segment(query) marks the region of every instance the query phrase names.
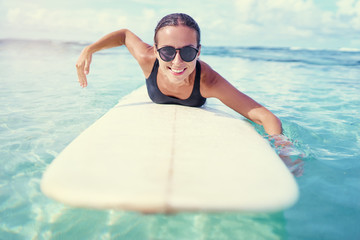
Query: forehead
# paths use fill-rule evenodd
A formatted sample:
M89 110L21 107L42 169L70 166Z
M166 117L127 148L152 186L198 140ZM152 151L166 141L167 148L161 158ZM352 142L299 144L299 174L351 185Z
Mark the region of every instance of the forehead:
M180 47L191 45L196 46L197 44L197 31L189 27L180 25L181 26L167 26L163 28L160 29L157 34L157 42L159 47L162 46L172 46L177 48Z

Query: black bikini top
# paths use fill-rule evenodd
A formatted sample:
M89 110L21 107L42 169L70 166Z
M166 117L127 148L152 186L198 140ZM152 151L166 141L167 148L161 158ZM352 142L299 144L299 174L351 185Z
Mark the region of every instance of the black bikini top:
M156 59L150 76L146 79L146 83L149 97L154 103L163 104L176 104L194 107L200 107L206 102L206 98L202 97L200 91L200 84L201 66L198 60L196 66L196 74L193 89L191 94L189 98L183 100L175 97L168 96L163 94L158 87L157 82L157 76L159 64L158 60Z

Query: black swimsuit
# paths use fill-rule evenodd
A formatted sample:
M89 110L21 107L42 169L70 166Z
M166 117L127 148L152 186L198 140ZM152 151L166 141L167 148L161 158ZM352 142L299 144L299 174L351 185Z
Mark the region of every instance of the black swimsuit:
M168 96L163 94L158 87L157 82L157 76L159 64L158 60L156 59L150 76L146 79L146 83L149 96L152 101L159 104L176 104L194 107L198 107L202 106L205 102L206 98L202 97L200 91L200 81L201 65L197 60L196 67L196 73L193 90L189 98L184 100L174 97Z

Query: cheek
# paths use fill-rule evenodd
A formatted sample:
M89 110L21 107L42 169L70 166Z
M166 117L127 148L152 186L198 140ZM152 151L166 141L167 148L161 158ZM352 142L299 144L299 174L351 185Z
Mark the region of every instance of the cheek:
M161 59L157 59L159 60L159 69L164 70L168 69L168 64L165 62L161 61Z
M188 65L189 66L189 70L192 72L195 70L196 66L196 60L195 60Z

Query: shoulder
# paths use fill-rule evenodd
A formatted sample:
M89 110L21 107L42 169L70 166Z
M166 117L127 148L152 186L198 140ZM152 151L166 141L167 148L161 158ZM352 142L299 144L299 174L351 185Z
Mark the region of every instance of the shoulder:
M209 65L205 62L201 60L199 60L199 62L201 66L201 83L209 87L216 84L218 82L221 77L216 71L212 69L210 65Z
M214 94L218 88L227 82L224 78L209 65L200 59L199 61L201 65L201 78L200 76L201 82L201 95L207 98L210 97L214 97Z
M135 58L139 64L143 71L146 76L149 75L145 73L150 73L152 69L156 59L156 57L154 53L154 47L149 45L147 46L149 47L144 48L143 51L139 52L139 53Z
M155 54L151 53L147 54L146 53L142 55L141 55L139 59L137 59L138 62L141 68L146 79L149 77L152 71L154 64L156 60L156 58Z
M156 58L154 51L154 46L148 44L144 42L134 34L133 33L129 31L126 43L125 44L131 54L136 60L140 66L143 72L146 77L150 75L152 69Z

